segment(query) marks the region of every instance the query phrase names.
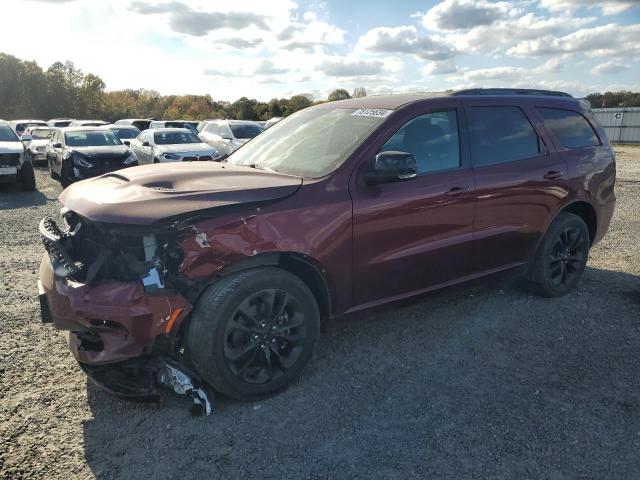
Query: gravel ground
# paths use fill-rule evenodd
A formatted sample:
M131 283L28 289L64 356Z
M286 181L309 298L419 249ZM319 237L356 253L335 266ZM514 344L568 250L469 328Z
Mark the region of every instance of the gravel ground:
M517 478L640 478L640 148L618 148L618 205L608 236L592 251L587 270L577 290L563 298L550 300L528 295L511 281L501 280L496 285L449 292L332 322L322 339L317 357L300 381L281 395L259 403L245 404L217 399L215 415L205 419L188 416L189 400L170 393L160 406L129 403L111 398L88 383L67 349L63 334L40 324L36 295L37 270L42 252L36 225L44 215L57 212L60 189L41 168L37 173L38 192L28 194L0 186L0 288L2 304L0 311L0 478L92 478L109 479L150 478Z

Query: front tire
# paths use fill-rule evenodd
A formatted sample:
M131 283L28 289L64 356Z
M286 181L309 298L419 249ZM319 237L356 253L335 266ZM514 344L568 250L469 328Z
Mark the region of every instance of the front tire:
M530 271L530 277L534 291L542 296L551 297L556 297L564 295L573 289L578 282L585 268L588 257L590 245L590 237L588 229L584 221L579 217L570 213L560 213L550 226L538 249Z
M284 389L301 374L311 358L320 335L320 315L315 297L306 285L297 277L279 268L266 267L231 274L210 287L202 296L195 309L189 324L186 341L186 350L198 373L219 392L232 398L248 401L266 397Z
M22 165L19 175L22 190L27 191L36 191L36 181L34 171L31 162L25 161Z

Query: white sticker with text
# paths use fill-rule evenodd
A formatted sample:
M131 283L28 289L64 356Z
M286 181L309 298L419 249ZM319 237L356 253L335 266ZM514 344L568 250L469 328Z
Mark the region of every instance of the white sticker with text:
M373 117L384 118L391 114L394 110L384 109L357 109L350 115L355 116Z

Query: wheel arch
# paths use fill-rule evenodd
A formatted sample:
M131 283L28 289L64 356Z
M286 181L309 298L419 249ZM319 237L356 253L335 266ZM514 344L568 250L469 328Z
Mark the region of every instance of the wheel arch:
M314 259L306 255L294 252L268 252L246 258L222 269L208 282L207 287L230 274L261 267L271 266L278 267L294 275L304 282L311 291L316 299L320 313L322 318L331 317L334 311L333 301L335 297L333 287L325 269Z
M554 218L561 213L571 213L581 218L587 226L590 238L590 243L592 246L597 234L597 216L595 208L588 202L583 200L577 200L565 206L558 212Z

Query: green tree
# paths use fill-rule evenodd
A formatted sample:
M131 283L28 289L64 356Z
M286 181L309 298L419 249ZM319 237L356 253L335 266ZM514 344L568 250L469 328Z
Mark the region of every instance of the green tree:
M290 114L308 107L311 105L311 100L305 95L294 95L289 99L287 108L286 113L288 115Z
M354 98L366 97L367 95L366 89L363 87L358 87L354 89L352 96Z
M351 98L351 97L347 90L343 89L335 89L330 93L328 97L328 101L334 101L347 99Z

